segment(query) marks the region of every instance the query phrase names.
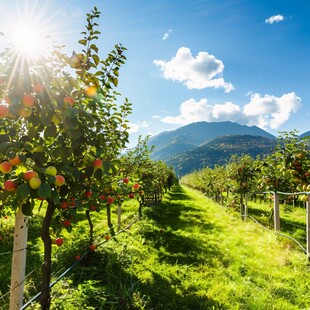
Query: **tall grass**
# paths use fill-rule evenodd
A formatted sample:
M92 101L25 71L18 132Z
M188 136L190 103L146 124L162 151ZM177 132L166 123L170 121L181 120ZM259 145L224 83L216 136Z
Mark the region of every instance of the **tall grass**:
M51 309L210 309L306 309L310 307L310 285L309 266L304 254L290 245L289 241L283 242L273 233L262 229L252 221L242 222L238 213L215 204L199 192L179 186L174 186L172 191L165 195L163 202L156 206L143 208L143 218L126 230L102 245L96 251L89 254L73 271L54 286L52 292L53 301ZM54 258L57 263L71 261L85 235L76 233L68 248L59 249ZM97 235L104 234L105 225L99 219L96 225ZM32 309L40 308L36 305L32 305Z

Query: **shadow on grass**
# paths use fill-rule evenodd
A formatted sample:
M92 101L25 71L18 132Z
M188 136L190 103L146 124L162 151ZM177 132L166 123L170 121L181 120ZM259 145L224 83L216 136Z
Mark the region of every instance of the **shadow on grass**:
M83 283L87 283L87 281L96 281L96 292L92 291L87 291L83 292L87 304L98 309L153 309L164 310L169 309L176 310L225 309L217 302L206 297L197 296L194 289L186 288L180 283L164 277L160 274L156 272L150 272L149 280L142 280L135 275L124 270L131 262L122 260L116 253L108 252L96 252L91 255L79 268L74 275L72 285L78 287Z

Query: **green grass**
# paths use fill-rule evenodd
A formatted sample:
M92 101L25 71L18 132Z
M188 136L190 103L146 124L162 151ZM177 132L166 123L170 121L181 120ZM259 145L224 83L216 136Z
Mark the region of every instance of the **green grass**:
M266 231L252 221L242 222L238 213L215 204L199 192L175 185L172 191L166 194L162 203L154 207L143 208L143 218L131 226L131 228L102 244L97 250L86 257L71 273L56 284L52 289L53 309L196 309L306 309L310 307L310 282L309 267L305 254L291 246L288 241L279 240L273 232ZM86 236L76 228L67 247L56 249L54 257L55 267L65 266L72 262L78 250L83 250L80 244ZM95 230L98 243L102 239L106 226L104 215L99 213L96 221ZM133 214L136 207L128 205L126 211ZM40 309L34 304L30 309ZM43 254L38 251L37 259ZM82 229L86 230L86 225L81 225ZM28 269L32 268L30 260ZM3 277L0 273L0 284Z

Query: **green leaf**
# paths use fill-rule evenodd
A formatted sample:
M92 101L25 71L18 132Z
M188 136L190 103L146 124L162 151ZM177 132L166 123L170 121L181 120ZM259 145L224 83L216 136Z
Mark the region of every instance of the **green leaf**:
M94 50L97 54L98 52L98 48L95 44L91 44L90 49Z
M100 59L97 55L93 55L92 57L96 65L98 65L100 61Z
M67 117L70 119L72 119L78 116L79 115L79 111L78 109L74 107L68 106L66 112Z
M93 175L94 169L92 166L88 166L85 170L85 177L88 178L89 178Z
M94 176L99 182L101 180L103 176L103 172L102 169L97 169L96 171L95 169Z
M71 233L72 231L72 225L68 226L66 226L64 227L68 233Z
M44 133L44 137L45 139L51 137L55 137L57 134L57 130L56 126L53 122L45 129Z
M44 183L39 187L38 192L38 196L42 198L50 198L51 196L51 188L49 184L46 184Z
M22 213L26 216L31 216L33 215L32 210L33 212L33 204L30 204L32 203L28 200L25 204L22 205Z
M18 202L22 201L27 198L30 193L31 189L29 185L27 184L21 184L18 188L16 194L16 198Z
M78 41L80 44L86 46L87 44L87 40L83 39L82 39Z

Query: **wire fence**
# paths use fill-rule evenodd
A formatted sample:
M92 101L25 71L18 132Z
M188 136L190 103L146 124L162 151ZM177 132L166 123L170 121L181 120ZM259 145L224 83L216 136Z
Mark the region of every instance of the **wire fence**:
M94 236L94 239L102 241L96 241L96 248L100 247L114 238L120 234L126 232L134 224L141 219L142 213L142 207L155 205L161 201L162 195L153 195L154 199L150 198L138 200L139 207L138 214L130 214L123 218L121 222L125 223L132 218L132 221L121 229L119 221L117 224L119 229L115 232L112 226L113 233L109 239L105 239L105 236L110 232L111 228L110 228L103 233L97 236ZM50 289L54 286L62 279L85 259L92 251L88 248L74 263L70 263L68 267L63 267L58 270L52 274L52 278L56 280L50 283ZM0 300L2 300L3 304L7 304L10 296L11 291L17 288L25 283L29 279L32 274L38 270L37 267L29 272L25 275L24 280L15 287L12 288L7 292L2 295L0 291ZM40 298L42 292L38 292L27 302L19 309L21 310L33 306L36 301ZM0 253L0 256L12 255L15 252L19 252L29 250L41 250L40 247L30 247L28 246L21 249L14 251L7 251ZM5 305L4 307L0 307L1 310L8 309ZM121 217L118 213L118 219Z

